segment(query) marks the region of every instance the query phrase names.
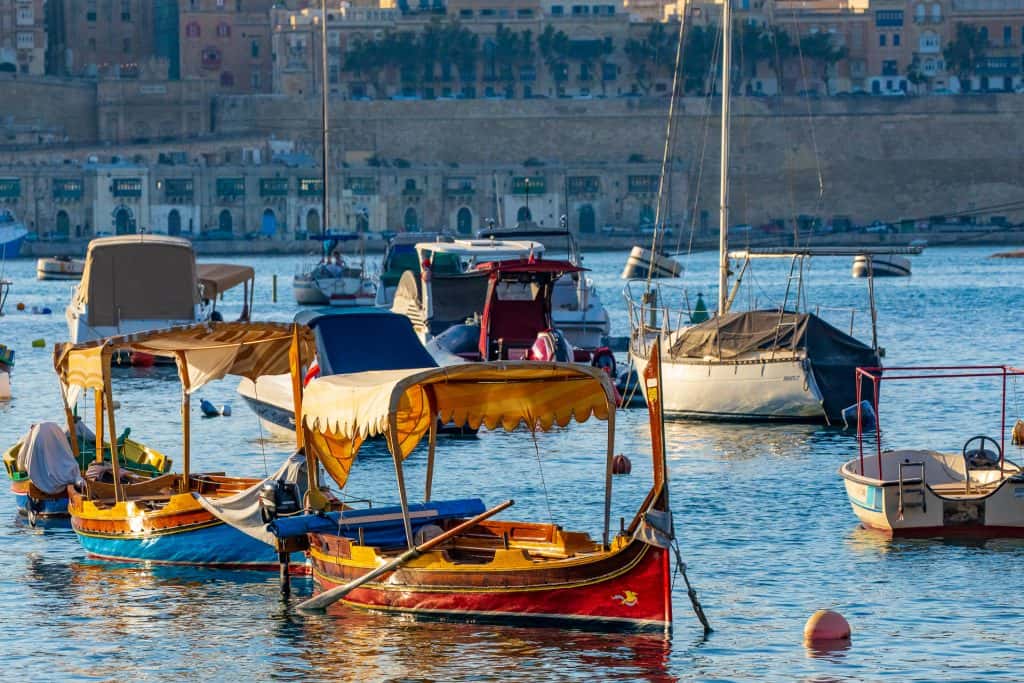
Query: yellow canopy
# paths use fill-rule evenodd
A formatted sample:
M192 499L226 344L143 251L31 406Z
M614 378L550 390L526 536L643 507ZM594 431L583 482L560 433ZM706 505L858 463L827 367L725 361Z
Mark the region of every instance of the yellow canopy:
M254 279L254 271L253 267L228 264L197 264L197 277L202 287L203 297L207 299L214 299L220 294L243 283Z
M109 367L111 356L118 351L134 351L178 359L179 373L186 390L191 393L211 381L230 374L254 379L263 374L280 374L289 372L289 351L295 326L291 324L261 322L257 323L219 322L193 325L103 339L77 345L57 344L54 351L54 364L69 404L74 402L72 396L78 388L103 389L105 372ZM309 328L300 325L299 330L302 358L311 359L315 350ZM180 358L186 360L183 368Z
M404 459L413 451L437 414L442 422L496 429L498 425L509 431L524 423L531 429L550 430L554 425L565 426L573 419L581 423L593 416L606 420L614 409L614 393L608 376L600 369L576 364L523 362L470 363L438 368L375 371L323 377L309 383L303 395L302 420L309 433L308 443L333 479L343 487L359 448L367 438L386 434L391 450Z

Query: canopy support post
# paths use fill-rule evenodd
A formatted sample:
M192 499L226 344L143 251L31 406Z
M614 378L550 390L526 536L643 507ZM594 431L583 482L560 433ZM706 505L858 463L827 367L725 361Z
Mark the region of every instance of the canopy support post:
M96 389L94 391L95 415L95 421L96 427L95 431L96 441L96 445L95 462L102 463L103 455L103 445L104 433L103 422L104 396L102 390Z
M607 441L605 490L603 546L606 550L610 548L610 527L612 496L613 463L615 443L615 408L613 402L608 402Z
M189 492L190 466L190 398L187 360L185 353L180 351L176 353L182 385L182 394L181 409L183 436L183 471L180 492Z
M71 448L76 460L80 462L80 450L78 438L78 433L76 420L73 412L67 401L66 396L62 390L61 394L66 418L68 425L70 437L70 442Z
M110 436L115 498L115 503L120 502L122 495L120 480L120 473L115 416L113 406L110 365L110 357L108 353L104 353L102 358L103 368L105 402Z
M397 481L404 528L407 541L407 545L410 550L415 548L403 470L401 449L396 436L398 432L397 417L393 412L389 418L390 424L388 439L389 447L393 457Z
M307 473L307 499L306 506L311 510L322 511L328 509L328 502L319 489L318 462L312 450L306 447L305 429L302 417L302 406L303 392L301 371L302 365L301 348L298 324L293 324L291 344L289 350L289 367L292 389L295 420L295 435L297 452L303 452L305 457Z
M439 417L436 410L436 400L433 392L429 387L427 393L430 412L430 416L431 422L429 426L428 451L427 468L425 482L425 493L424 502L429 503L431 498L433 473L434 468Z

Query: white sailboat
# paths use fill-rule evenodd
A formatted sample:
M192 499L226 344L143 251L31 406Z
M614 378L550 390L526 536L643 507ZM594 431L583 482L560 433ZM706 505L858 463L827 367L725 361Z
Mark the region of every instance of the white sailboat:
M855 367L880 365L873 298L873 278L868 278L871 309L872 345L863 344L851 335L837 329L813 313L799 311L805 258L816 255L836 255L834 249L748 250L731 255L744 260L733 290L729 290L728 202L730 74L732 24L730 2L723 3L719 274L717 314L703 322L668 310L659 286L648 277L642 297L633 297L627 284L626 294L631 320L630 358L640 376L644 374L654 339L661 338L664 408L667 412L698 419L729 420L839 422L842 410L856 401ZM785 299L778 308L737 312L730 309L740 281L754 257L789 258L791 267ZM670 108L670 134L673 114Z
M329 130L328 99L329 95L326 24L328 15L325 1L321 3L321 56L322 176L322 200L321 204L323 237L325 241L320 262L308 267L302 267L293 279L293 294L298 305L327 305L341 307L372 306L376 300L377 284L365 267L365 250L361 249L361 258L356 262L347 263L342 260L339 243L351 239L359 239L362 245L363 235L341 234L330 235L329 225Z

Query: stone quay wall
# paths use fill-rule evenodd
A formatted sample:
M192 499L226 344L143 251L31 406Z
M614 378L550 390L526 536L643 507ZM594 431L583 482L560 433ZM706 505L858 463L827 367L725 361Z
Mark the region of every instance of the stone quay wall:
M1024 96L988 94L943 97L737 98L733 101L731 148L731 224L758 223L805 214L828 218L837 215L850 216L855 223L977 211L981 216L1006 215L1013 221L1024 220L1020 207L988 209L1024 199ZM342 160L359 160L369 155L419 164L515 164L531 158L568 164L628 161L632 157L660 161L664 146L668 100L663 98L616 98L585 100L550 99L497 101L337 102L331 106L333 152ZM719 135L718 102L688 97L680 102L674 155L687 167L697 219L717 223ZM259 132L297 138L312 144L319 132L318 100L270 96L218 97L213 126L218 133Z

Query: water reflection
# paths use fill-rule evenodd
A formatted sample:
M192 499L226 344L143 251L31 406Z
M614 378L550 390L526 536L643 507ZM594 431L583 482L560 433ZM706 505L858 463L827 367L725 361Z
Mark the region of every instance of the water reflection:
M868 554L901 554L928 553L938 547L995 552L1024 554L1024 538L992 538L946 537L912 538L892 536L882 531L865 527L858 524L853 527L847 537L847 546L854 552Z

